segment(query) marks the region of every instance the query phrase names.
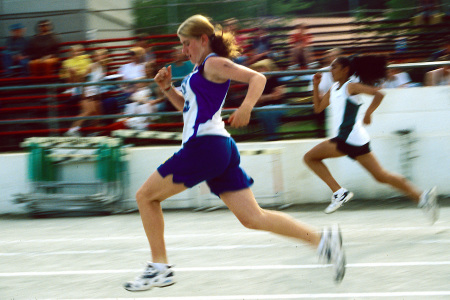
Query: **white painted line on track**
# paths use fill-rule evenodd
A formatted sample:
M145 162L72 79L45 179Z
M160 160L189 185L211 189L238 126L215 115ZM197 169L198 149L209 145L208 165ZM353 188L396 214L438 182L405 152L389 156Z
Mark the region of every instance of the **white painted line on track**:
M169 297L138 298L141 300L271 300L294 299L320 299L327 298L331 299L342 298L374 298L397 297L422 297L445 296L450 296L450 291L408 291L406 292L384 292L362 293L328 293L306 294L289 294L267 295L238 295L216 296L191 296ZM137 298L95 298L95 300L126 300L135 299ZM63 300L82 300L93 299L91 298L80 298L76 299L60 299Z
M272 265L250 266L229 266L207 267L195 267L179 268L175 267L174 270L178 272L199 272L230 271L266 270L276 270L299 269L317 269L329 267L332 265L312 264L307 265ZM83 270L61 271L46 271L40 272L36 271L32 272L10 272L0 273L0 277L10 277L33 276L48 276L71 275L89 275L106 274L129 273L135 273L142 272L142 269L121 269L117 270ZM347 264L347 268L359 268L388 267L405 267L428 266L446 266L450 265L450 261L442 261L438 262L393 262L365 263Z
M119 236L97 237L71 238L34 239L28 239L0 240L0 244L30 243L47 243L70 242L100 241L107 241L134 240L145 239L145 234L137 236ZM435 232L440 231L450 230L450 226L428 226L420 227L414 226L416 227L397 227L377 228L373 228L347 227L343 230L344 238L346 233L359 232L374 232L397 231L431 231ZM268 232L258 231L241 231L243 232L220 233L196 233L174 234L169 234L165 235L166 239L196 238L203 237L213 238L226 236L227 237L236 236L240 237L248 235L272 235Z
M0 244L30 243L47 243L70 242L75 242L98 241L112 241L144 239L146 238L144 232L142 235L136 236L128 236L106 237L68 238L39 239L26 239L4 240L0 240ZM225 233L201 233L171 234L165 235L165 239L174 239L187 238L189 239L203 237L219 237L228 236L226 237L234 236L259 235L270 234L270 233L259 231L246 231L248 232Z
M63 255L80 255L87 254L92 255L99 254L124 253L124 249L111 250L113 249L98 249L94 250L77 250L63 251L41 252L0 252L0 256L40 256ZM209 251L224 250L254 249L281 248L287 245L279 244L266 244L264 245L234 245L212 246L202 246L180 247L167 247L167 251L175 252L176 251L198 251L205 250ZM142 248L138 249L126 250L127 253L133 252L136 253L145 252L149 252L149 248Z
M230 245L208 246L167 247L167 251L174 252L179 251L183 252L188 251L210 251L252 249L262 249L275 248L279 249L286 248L292 248L296 245L288 242L284 243L280 243L274 244ZM76 250L37 252L0 252L0 257L21 256L41 256L74 255L93 255L114 254L118 253L120 254L124 253L124 249L97 249L93 250ZM408 245L423 244L427 245L436 244L449 244L450 240L427 240L423 241L400 241L397 243L404 245ZM136 249L127 249L126 252L141 253L149 251L149 248L140 248ZM349 242L344 244L347 246L366 246L368 242Z

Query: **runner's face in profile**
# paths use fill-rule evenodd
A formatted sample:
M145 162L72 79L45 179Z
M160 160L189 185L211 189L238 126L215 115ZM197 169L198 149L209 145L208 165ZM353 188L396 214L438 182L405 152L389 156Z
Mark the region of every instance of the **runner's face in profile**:
M344 67L339 63L335 60L334 60L331 65L331 71L333 78L334 81L346 81L348 78L348 67Z
M201 43L202 39L201 38L189 37L179 36L180 40L182 44L182 53L187 56L189 60L193 63L199 65L202 61L203 57L202 57L204 50Z

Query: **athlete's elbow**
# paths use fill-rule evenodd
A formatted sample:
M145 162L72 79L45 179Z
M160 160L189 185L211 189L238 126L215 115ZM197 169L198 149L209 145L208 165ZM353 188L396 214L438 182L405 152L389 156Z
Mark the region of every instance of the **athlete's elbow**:
M321 113L324 109L319 107L314 106L313 111L316 115L317 114Z
M261 73L257 73L257 80L261 85L265 86L265 85L267 81L267 79L265 75Z

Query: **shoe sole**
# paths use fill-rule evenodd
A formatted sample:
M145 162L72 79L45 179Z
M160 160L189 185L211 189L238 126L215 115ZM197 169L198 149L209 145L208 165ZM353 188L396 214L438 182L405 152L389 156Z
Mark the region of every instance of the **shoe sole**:
M129 289L124 286L124 289L131 292L135 292L146 291L151 290L151 289L156 287L161 288L168 287L173 285L177 282L173 282L165 285L153 285L147 288L141 289Z
M344 205L344 204L348 202L353 198L354 194L352 192L348 192L350 193L348 194L345 201L339 203L341 203L340 205L333 208L333 210L329 210L325 209L323 213L330 214L334 212Z

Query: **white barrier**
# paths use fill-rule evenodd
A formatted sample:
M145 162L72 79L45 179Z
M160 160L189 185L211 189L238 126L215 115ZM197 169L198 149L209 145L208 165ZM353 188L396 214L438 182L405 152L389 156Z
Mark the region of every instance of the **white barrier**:
M415 140L411 150L414 157L410 167L411 180L421 189L437 185L439 195L450 195L450 168L450 86L439 87L411 88L386 90L386 97L373 116L373 123L368 129L372 139L372 149L383 166L388 170L399 173L403 172L402 161L405 151L401 139L395 132L399 130L412 130L411 138ZM281 159L284 196L289 203L328 203L331 193L325 184L306 167L302 160L303 155L323 139L306 139L301 140L255 143L237 143L240 150L283 148ZM400 194L391 188L376 182L355 162L346 157L325 161L340 184L355 192L355 200L368 199L383 199ZM27 158L26 153L0 154L0 213L13 213L22 212L21 206L13 203L13 195L28 190L27 169ZM157 167L179 149L179 145L166 147L142 147L129 149L129 199L133 200L135 192ZM246 156L242 161L242 165L246 172L255 179L253 190L256 195L270 194L272 187L270 176L266 176L263 171L270 167L270 155L259 155L257 156ZM163 207L168 208L192 207L192 199L200 193L200 185L178 195L179 201L163 201ZM210 206L218 205L220 200L213 199Z

